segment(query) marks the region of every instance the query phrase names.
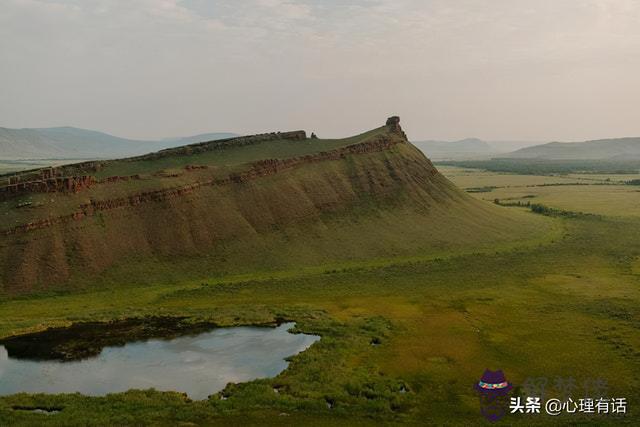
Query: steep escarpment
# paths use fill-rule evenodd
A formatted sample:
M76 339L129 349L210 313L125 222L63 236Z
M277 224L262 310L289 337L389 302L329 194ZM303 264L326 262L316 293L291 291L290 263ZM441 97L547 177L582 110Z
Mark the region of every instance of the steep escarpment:
M8 177L8 186L22 185L4 192L0 213L7 219L0 229L0 277L2 291L10 294L93 286L124 286L170 280L201 279L239 273L285 269L381 257L399 256L455 248L489 239L509 240L509 229L521 225L521 219L501 218L502 210L472 200L446 180L420 152L408 142L396 118L391 118L385 126L355 137L342 140L307 139L303 132L267 134L186 146L136 158L84 164ZM52 185L51 181L82 182L86 185Z

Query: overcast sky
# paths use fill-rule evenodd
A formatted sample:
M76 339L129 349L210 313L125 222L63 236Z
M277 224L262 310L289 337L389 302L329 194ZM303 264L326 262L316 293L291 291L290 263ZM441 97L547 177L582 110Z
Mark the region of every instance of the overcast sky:
M68 125L95 129L126 137L145 138L185 135L214 131L232 131L240 133L300 129L317 132L321 136L345 136L381 125L389 114L399 114L410 139L455 139L472 136L488 139L551 140L578 140L620 136L640 136L640 0L117 0L0 0L0 127L40 127Z

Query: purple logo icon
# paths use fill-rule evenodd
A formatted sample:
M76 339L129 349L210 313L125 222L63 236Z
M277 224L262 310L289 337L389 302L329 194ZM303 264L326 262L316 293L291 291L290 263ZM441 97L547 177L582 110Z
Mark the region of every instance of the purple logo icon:
M506 379L502 370L493 371L486 369L479 382L475 386L475 390L479 393L480 399L480 406L482 415L488 420L492 422L498 421L507 413L508 405L508 396L513 387Z

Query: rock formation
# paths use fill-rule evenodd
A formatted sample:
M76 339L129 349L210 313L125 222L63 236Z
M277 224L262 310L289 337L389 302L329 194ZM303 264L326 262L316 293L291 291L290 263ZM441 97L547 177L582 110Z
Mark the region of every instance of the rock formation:
M392 116L387 119L386 124L388 126L399 126L400 121L400 117L398 116Z
M83 175L84 176L57 177L20 182L19 177L14 177L10 180L8 185L0 187L0 200L5 200L14 196L32 193L65 192L76 193L90 186L96 182L93 176Z
M390 128L393 132L397 133L403 136L404 139L407 139L406 135L403 131L400 125L400 117L398 116L392 116L388 118L386 122L386 126Z

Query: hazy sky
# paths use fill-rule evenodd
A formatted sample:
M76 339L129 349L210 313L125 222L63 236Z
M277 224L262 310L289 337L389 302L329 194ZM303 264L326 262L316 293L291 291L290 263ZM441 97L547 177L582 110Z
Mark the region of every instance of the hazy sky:
M381 125L388 114L399 114L411 139L480 137L485 139L572 140L621 136L640 136L640 0L111 0L0 0L0 127L75 126L103 130L120 136L145 138L192 134L211 131L233 131L241 133L299 129L316 132L321 136L344 136Z

